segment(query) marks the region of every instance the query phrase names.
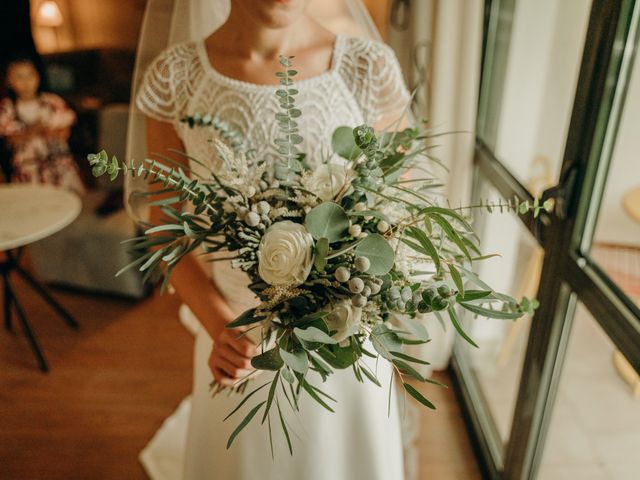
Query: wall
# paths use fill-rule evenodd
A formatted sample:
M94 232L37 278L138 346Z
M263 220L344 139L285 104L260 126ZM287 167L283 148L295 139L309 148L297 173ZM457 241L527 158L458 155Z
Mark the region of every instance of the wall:
M111 48L136 49L137 41L145 4L145 0L56 0L64 17L64 24L55 32L50 28L37 27L34 23L34 33L38 47L41 52L95 48ZM34 18L38 8L43 0L32 0L32 18Z

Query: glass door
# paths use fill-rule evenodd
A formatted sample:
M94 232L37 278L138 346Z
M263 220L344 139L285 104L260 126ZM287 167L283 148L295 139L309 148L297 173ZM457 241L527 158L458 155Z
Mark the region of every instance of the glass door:
M481 273L497 288L517 296L536 296L541 304L534 317L508 323L468 316L463 319L480 349L459 341L455 346L452 370L486 478L514 479L615 479L638 478L640 457L632 451L640 442L640 206L640 61L634 62L640 24L640 0L486 0L484 47L474 166L474 200L517 197L531 201L535 197L554 198L554 211L535 219L530 215L477 215L484 252L500 251L503 256L486 262Z

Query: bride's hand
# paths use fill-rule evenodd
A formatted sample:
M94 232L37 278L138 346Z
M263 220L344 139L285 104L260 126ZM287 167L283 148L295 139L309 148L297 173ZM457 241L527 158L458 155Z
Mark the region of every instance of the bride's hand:
M259 353L258 347L245 336L239 336L242 332L238 329L230 329L222 328L215 337L212 352L209 358L209 366L215 379L220 385L231 386L254 371L251 365L251 358ZM233 320L233 316L225 321L227 322Z

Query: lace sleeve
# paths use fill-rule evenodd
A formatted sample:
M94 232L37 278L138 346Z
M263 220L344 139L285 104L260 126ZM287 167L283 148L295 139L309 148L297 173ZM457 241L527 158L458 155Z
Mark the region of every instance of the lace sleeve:
M385 44L378 44L379 48L374 56L371 69L370 115L371 124L386 126L394 122L404 113L410 100L410 96L406 87L400 66L393 50Z
M172 60L172 52L169 50L164 52L154 59L147 69L137 93L136 102L137 107L146 115L157 120L167 122L173 122L177 114L175 89L174 80L174 66Z
M368 124L376 126L387 126L399 118L407 106L410 96L406 88L398 61L392 49L384 43L365 39L352 37L348 43L342 60L341 71L342 77L349 87L361 108L365 120Z

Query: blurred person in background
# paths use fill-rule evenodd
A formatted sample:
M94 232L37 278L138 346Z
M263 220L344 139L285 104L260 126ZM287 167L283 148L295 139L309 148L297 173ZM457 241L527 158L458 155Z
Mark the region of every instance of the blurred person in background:
M79 174L78 168L69 149L68 142L71 126L76 122L76 115L63 99L57 95L41 91L41 77L34 62L26 56L22 57L18 56L9 62L6 71L6 85L7 95L0 103L0 135L6 139L11 153L10 162L11 171L10 178L11 182L51 184L67 188L79 194L83 194L85 190Z

